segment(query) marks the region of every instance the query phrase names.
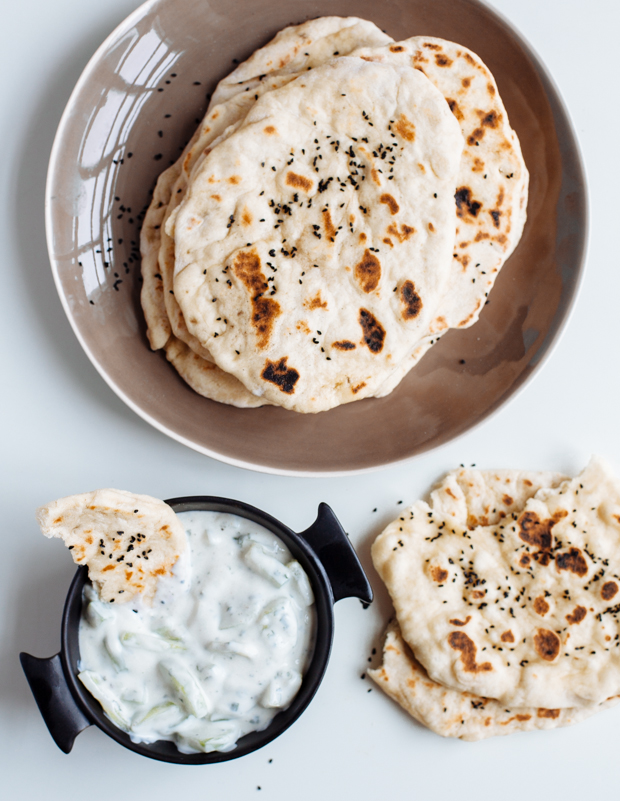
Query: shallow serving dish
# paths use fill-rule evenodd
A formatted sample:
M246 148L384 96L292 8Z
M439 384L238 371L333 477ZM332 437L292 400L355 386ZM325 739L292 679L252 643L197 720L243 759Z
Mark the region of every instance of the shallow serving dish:
M63 305L80 343L105 380L130 407L158 429L196 450L232 464L269 472L309 475L357 472L401 461L443 444L481 422L515 394L548 355L573 304L583 264L587 223L585 180L575 138L561 100L545 70L527 44L501 17L477 0L396 0L378 4L372 0L235 0L215 6L205 0L150 0L128 17L99 48L79 80L62 119L51 156L47 190L47 232L52 268ZM192 392L161 354L149 351L139 300L140 279L139 228L158 174L175 160L205 111L208 96L218 80L286 25L327 14L371 19L397 40L421 34L457 41L478 53L494 73L512 124L518 134L531 178L527 224L520 244L503 269L478 323L470 329L448 332L389 397L356 402L316 415L301 415L270 406L246 411L209 401Z
M311 582L315 598L316 630L313 654L299 691L288 708L278 713L266 729L242 736L232 751L195 754L182 754L170 741L158 741L151 744L133 743L127 734L118 728L105 716L101 707L77 679L79 655L79 625L82 608L82 589L88 580L86 567L79 567L68 591L62 618L60 653L45 660L24 653L20 654L21 663L44 720L57 745L67 754L71 751L76 736L89 725L95 725L122 745L140 754L157 760L182 764L200 764L220 762L236 758L261 748L283 732L301 715L316 693L326 670L331 650L334 627L333 604L342 598L355 597L366 603L372 603L372 590L345 532L329 506L321 503L316 521L304 532L296 533L274 518L258 509L242 502L210 496L192 496L165 501L177 512L196 511L211 511L227 513L243 517L261 525L280 538L303 567Z

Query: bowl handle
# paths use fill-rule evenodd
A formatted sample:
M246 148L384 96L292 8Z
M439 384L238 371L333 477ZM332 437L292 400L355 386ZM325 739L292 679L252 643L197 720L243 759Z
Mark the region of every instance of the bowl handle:
M324 568L330 581L335 602L346 597L355 597L369 605L373 599L372 589L362 568L356 553L339 521L330 507L322 502L319 506L317 519L309 528L299 534L313 550Z
M75 702L67 684L61 662L60 654L47 658L38 658L23 652L19 654L21 664L37 704L51 735L58 746L67 755L72 749L74 741L79 733L91 725L91 721L84 715Z

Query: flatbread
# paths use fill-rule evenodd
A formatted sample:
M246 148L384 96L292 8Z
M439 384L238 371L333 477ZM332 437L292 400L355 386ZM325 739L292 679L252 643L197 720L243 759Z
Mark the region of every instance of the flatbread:
M353 56L383 63L410 64L423 72L445 97L460 124L465 142L456 191L458 214L453 269L444 301L426 336L417 344L377 392L376 397L388 396L448 328L467 328L477 321L500 270L519 242L526 221L529 177L516 133L511 127L493 75L477 55L459 44L431 37L414 37L401 42L393 42L380 47L364 47L352 52ZM245 86L231 80L228 84L228 97Z
M333 57L349 55L356 48L378 46L394 41L372 22L354 17L341 17L329 16L310 20L299 25L284 28L264 47L254 52L251 57L241 64L219 83L212 97L212 105L223 103L240 93L254 94L266 75L294 75L321 65Z
M560 473L549 471L526 471L514 469L506 469L493 471L470 468L461 468L448 473L431 492L431 504L434 516L439 517L449 522L470 530L477 527L499 524L514 512L521 512L527 501L543 489L556 488L569 478Z
M601 703L577 708L552 709L546 708L509 708L495 700L447 688L430 679L403 639L397 621L392 621L387 630L383 651L383 663L381 668L366 671L382 690L420 723L442 737L455 737L468 741L473 741L525 731L553 729L572 725L618 704L620 696L616 696Z
M203 358L212 362L209 352L189 334L172 295L172 269L168 281L164 263L160 264L158 259L160 247L164 248L164 256L171 243L162 240L163 228L171 197L174 201L170 212L182 198L192 169L201 155L231 125L243 118L258 95L288 81L291 68L301 72L323 61L326 53L331 56L335 52L345 55L355 48L382 44L393 40L370 22L352 17L324 17L283 29L266 45L258 50L218 85L203 120L176 163L161 174L141 230L141 245L143 283L141 298L147 324L147 334L153 350L163 348L172 332ZM268 86L263 81L273 73L284 76ZM246 77L252 77L255 87L244 82ZM238 96L235 102L227 103L234 96Z
M182 378L194 391L203 396L214 401L242 408L254 408L270 404L266 399L257 397L248 391L238 379L222 370L213 363L202 358L181 341L172 335L165 347L166 356Z
M418 502L407 510L378 537L372 548L373 563L389 589L404 638L432 679L448 687L496 699L510 707L567 708L599 703L620 692L620 628L618 624L620 577L620 483L603 461L594 458L580 476L551 488L541 488L517 511L507 504L507 517L493 525L470 527L444 516L439 505ZM456 483L451 488L461 506L465 500Z
M171 166L159 176L151 202L145 216L140 235L141 267L143 281L141 291L141 303L147 326L147 336L152 350L158 350L165 346L171 334L171 326L165 306L163 280L159 265L159 250L161 242L161 229L173 186L177 178L175 167Z
M459 44L430 37L415 37L378 48L360 48L351 55L381 63L411 65L423 72L445 97L461 128L465 143L456 188L457 220L454 255L454 270L440 314L433 322L429 334L434 335L445 329L469 327L476 321L502 264L518 242L525 222L528 176L517 136L511 127L495 81L491 72L477 55Z
M521 151L517 135L511 127L492 73L475 53L456 43L430 37L414 37L405 41L355 50L351 55L383 63L411 64L422 71L443 94L460 124L465 141L456 193L458 210L453 269L445 299L426 336L397 367L375 396L383 397L389 394L449 328L466 328L477 321L501 267L519 242L526 221L529 176ZM232 81L228 92L234 91Z
M291 410L316 412L372 394L428 326L451 266L455 212L453 191L462 145L461 131L440 93L417 70L341 58L259 98L240 128L206 157L175 217L170 217L165 230L175 233L175 294L189 329L212 354L219 367L237 376L249 390ZM269 296L262 296L271 281Z
M393 370L373 396L386 397L449 327L466 327L476 322L501 266L516 247L525 224L529 176L522 157L517 136L511 128L492 74L476 54L457 44L429 37L415 37L397 44L370 23L352 18L322 18L285 29L222 81L215 92L207 116L173 170L178 175L164 219L156 223L161 232L161 247L157 269L161 282L145 277L143 299L149 291L159 302L159 313L165 304L164 318L174 335L204 359L213 362L211 351L189 332L173 292L174 244L163 229L168 218L184 197L193 170L198 170L208 152L237 128L258 97L295 79L301 72L313 68L336 56L349 53L383 63L410 64L422 71L443 94L460 123L465 143L457 186L458 220L452 273L446 295L429 330ZM209 381L217 374L204 369L201 393L210 398ZM243 391L241 405L253 405Z
M74 562L88 567L88 574L103 601L125 603L139 595L147 605L151 605L156 590L158 578L167 575L186 546L185 530L171 508L164 502L151 497L113 489L104 489L62 498L39 508L35 514L44 536L61 538L71 551Z
M449 328L467 328L477 321L501 268L520 240L527 216L529 176L516 133L511 127L493 75L477 55L459 44L431 37L414 37L407 40L376 48L366 48L354 51L353 55L383 63L412 64L422 71L445 97L461 127L465 143L456 189L457 217L453 270L444 299L426 337L397 368L376 396L383 397L390 393Z

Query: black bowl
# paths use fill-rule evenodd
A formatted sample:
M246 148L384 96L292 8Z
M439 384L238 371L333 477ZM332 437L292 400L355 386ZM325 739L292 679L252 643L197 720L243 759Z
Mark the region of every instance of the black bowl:
M195 754L181 754L172 742L160 740L150 744L132 742L128 735L113 725L105 715L99 703L91 696L78 679L79 645L78 631L82 608L82 589L88 580L86 567L79 568L70 586L62 616L61 651L53 657L42 659L21 652L20 660L36 701L51 734L58 746L67 754L71 751L75 738L82 730L94 724L123 746L146 757L181 764L202 764L220 762L239 757L262 747L286 730L301 714L313 698L325 673L331 650L334 625L333 604L342 598L355 597L366 603L372 602L372 591L353 548L332 510L325 504L320 504L317 520L304 532L296 533L266 513L242 502L217 497L195 496L166 501L177 512L204 510L234 514L260 524L280 538L303 567L311 582L315 597L316 632L313 653L299 691L288 708L278 713L266 729L249 733L238 740L236 747L232 751Z

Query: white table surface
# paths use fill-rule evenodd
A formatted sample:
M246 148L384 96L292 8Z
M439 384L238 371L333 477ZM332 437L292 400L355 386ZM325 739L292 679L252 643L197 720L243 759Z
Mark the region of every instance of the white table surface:
M492 5L505 14L541 55L566 101L583 151L591 196L591 233L586 275L574 313L557 348L540 372L518 397L477 430L407 465L357 477L306 479L257 474L221 464L182 446L147 425L116 397L84 355L62 311L49 268L44 232L43 199L47 162L58 120L76 80L96 47L138 4L136 0L21 0L3 6L0 204L4 337L2 380L2 510L0 578L0 793L5 799L150 799L328 799L417 798L523 799L613 797L619 775L620 706L569 729L507 736L475 744L441 739L416 724L360 674L390 612L390 603L370 563L369 543L397 511L396 501L418 499L438 476L462 462L487 468L512 467L579 472L592 452L607 456L620 473L620 247L618 242L619 132L617 33L620 23L619 0L493 0ZM20 650L47 657L58 651L61 608L74 567L62 545L42 538L34 518L35 507L57 497L110 485L163 498L191 494L213 494L239 498L264 509L299 531L311 523L320 500L330 503L351 535L376 591L376 603L367 612L353 598L337 603L335 644L327 675L315 700L297 723L269 746L240 760L212 766L186 767L149 761L120 747L94 727L82 732L68 757L55 746L41 719L17 660Z

